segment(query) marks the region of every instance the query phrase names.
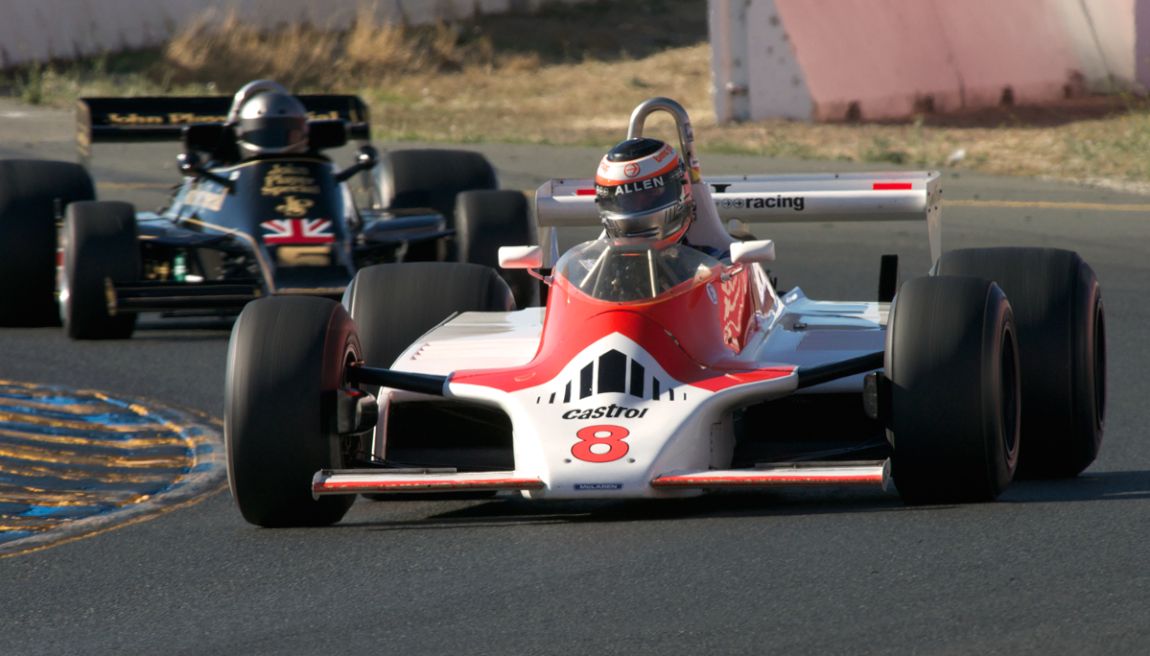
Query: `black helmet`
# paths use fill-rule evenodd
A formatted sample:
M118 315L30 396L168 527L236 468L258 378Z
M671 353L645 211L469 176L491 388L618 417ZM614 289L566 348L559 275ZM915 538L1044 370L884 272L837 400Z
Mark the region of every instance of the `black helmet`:
M284 91L274 89L262 90L257 89L254 94L241 99L237 93L237 100L240 104L233 109L236 132L242 152L247 157L276 154L301 153L308 151L308 116L303 104L295 97Z
M609 237L681 238L689 226L695 210L690 183L683 160L672 146L662 141L648 138L632 138L619 143L606 154L600 163L595 180L596 198L600 216Z

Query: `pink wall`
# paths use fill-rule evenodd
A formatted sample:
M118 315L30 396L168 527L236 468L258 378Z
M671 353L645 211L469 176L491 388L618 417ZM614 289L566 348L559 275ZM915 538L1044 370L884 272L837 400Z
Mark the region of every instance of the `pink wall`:
M1067 90L1076 91L1082 87L1082 73L1062 20L1047 0L774 0L814 103L813 119L822 120L844 119L852 104L856 104L864 119L903 117L931 103L935 111L944 112L969 107L999 104L1008 87L1015 103L1038 103L1062 98Z

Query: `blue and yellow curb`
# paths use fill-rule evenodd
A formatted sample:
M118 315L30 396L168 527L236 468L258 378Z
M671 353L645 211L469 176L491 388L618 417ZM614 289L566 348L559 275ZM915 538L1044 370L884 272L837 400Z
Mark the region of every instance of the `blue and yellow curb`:
M142 521L194 503L223 488L226 480L222 431L218 421L195 412L99 392L0 380L0 557L28 553Z

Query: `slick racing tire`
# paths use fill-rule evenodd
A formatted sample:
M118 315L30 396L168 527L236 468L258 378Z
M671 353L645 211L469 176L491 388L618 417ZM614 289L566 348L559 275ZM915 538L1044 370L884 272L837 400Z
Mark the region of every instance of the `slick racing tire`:
M917 278L903 285L894 301L887 333L885 372L891 383L889 438L893 446L892 475L900 496L908 503L944 503L990 501L997 497L1009 484L1017 466L1019 451L1020 386L1017 340L1010 304L1002 290L990 281L969 277L938 276Z
M1020 455L1018 477L1053 478L1076 476L1095 460L1103 438L1106 389L1105 318L1099 283L1090 266L1076 253L1067 250L1036 248L990 248L957 250L943 254L936 267L940 275L972 275L994 281L1005 291L1014 312L1021 364L1023 448Z
M62 233L63 271L60 280L60 314L68 335L74 339L124 339L130 337L136 325L136 314L116 314L109 308L112 283L136 282L140 276L140 254L134 208L128 203L112 201L81 201L68 206Z
M494 270L476 264L421 262L413 263L375 265L359 271L345 292L343 302L356 324L366 362L368 366L390 367L399 355L420 336L455 313L469 311L513 311L516 303L508 285Z
M229 486L245 520L258 526L273 527L330 525L340 520L354 502L355 495L312 497L312 477L320 469L343 468L345 445L337 433L331 400L344 382L346 365L362 355L354 325L344 308L332 300L314 297L270 297L247 304L232 329L227 358L224 423Z
M448 228L456 228L456 197L460 192L472 190L491 190L497 188L497 179L494 167L482 154L470 151L443 149L408 149L386 152L381 156L378 177L380 196L385 207L398 209L409 208L430 208L444 216ZM409 244L406 261L456 260L456 247L452 239Z
M458 261L478 264L496 269L511 288L518 308L538 306L540 302L540 282L522 270L505 271L499 269L498 250L501 246L513 246L534 245L538 243L538 235L524 193L507 190L464 191L458 195L455 208L456 228L456 242Z
M0 165L0 326L43 326L60 325L56 299L57 216L69 203L93 199L95 195L91 178L81 166L66 162L31 160L1 160Z
M422 335L454 314L466 311L510 311L515 309L515 300L506 282L491 268L469 263L418 262L414 263L377 265L360 270L344 294L343 302L355 321L361 340L365 361L370 366L391 367L400 354ZM365 498L376 501L395 499L393 494L365 494ZM365 391L376 395L378 388L365 387ZM468 493L465 498L475 498L477 493Z

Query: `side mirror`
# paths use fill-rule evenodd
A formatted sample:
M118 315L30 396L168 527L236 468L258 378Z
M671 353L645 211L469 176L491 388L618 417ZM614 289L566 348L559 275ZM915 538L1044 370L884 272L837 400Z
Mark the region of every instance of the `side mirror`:
M363 171L369 170L375 167L378 162L379 155L377 149L370 145L364 145L359 148L355 163L339 172L335 176L336 182L343 182L355 175Z
M363 145L358 150L356 163L364 169L368 169L372 168L378 163L379 155L378 150L374 147L370 145Z
M754 262L759 263L771 262L775 260L775 248L773 240L754 240L754 241L733 242L730 249L732 262L737 264Z
M177 155L177 162L179 170L184 174L189 175L197 175L202 169L202 160L198 153L194 151L188 151Z
M541 247L536 245L528 246L508 246L500 247L498 251L498 259L500 267L506 269L538 269L542 267L543 261L543 252Z
M230 192L234 190L234 184L232 180L204 168L202 160L198 153L193 151L178 154L177 159L178 167L182 174L210 180L224 187Z

